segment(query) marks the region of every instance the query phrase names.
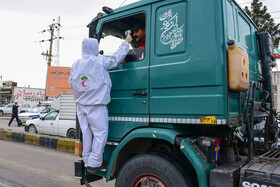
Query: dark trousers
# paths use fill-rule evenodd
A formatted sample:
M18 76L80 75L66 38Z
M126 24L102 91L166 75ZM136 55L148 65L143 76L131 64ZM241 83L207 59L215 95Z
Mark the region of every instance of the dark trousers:
M8 125L9 127L14 119L15 117L16 119L16 120L18 124L19 127L21 124L20 119L19 121L18 115L16 115L12 114L12 116Z

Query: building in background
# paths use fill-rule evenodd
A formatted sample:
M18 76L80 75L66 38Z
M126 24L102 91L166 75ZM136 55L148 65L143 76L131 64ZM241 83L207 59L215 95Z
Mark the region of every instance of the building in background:
M13 101L15 102L16 101L20 104L28 104L32 106L36 106L38 104L43 102L44 101L45 93L45 89L35 88L18 87L14 87Z
M46 98L47 96L48 100L52 100L56 97L61 93L72 93L73 91L73 90L70 86L68 81L70 76L71 71L71 67L63 67L53 66L49 66L48 69L47 77L46 90Z
M1 86L0 93L0 101L1 106L4 106L10 103L13 103L17 101L20 104L28 104L32 106L36 106L39 102L43 102L44 101L45 93L45 89L36 88L24 87L17 87L17 82L9 81L3 81Z
M0 101L1 106L4 106L8 104L13 102L13 88L17 86L17 82L9 81L2 81L2 84L0 86L1 87L0 92Z

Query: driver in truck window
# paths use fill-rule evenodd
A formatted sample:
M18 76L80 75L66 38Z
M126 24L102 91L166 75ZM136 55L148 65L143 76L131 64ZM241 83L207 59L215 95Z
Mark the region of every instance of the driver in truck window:
M135 37L136 41L140 43L140 48L145 48L145 43L146 33L145 24L141 23L136 23L132 28L133 32L134 32L133 36Z
M106 144L108 135L108 112L107 105L110 101L110 91L112 85L108 70L117 66L126 56L129 50L129 44L132 39L131 35L128 35L124 42L122 42L118 50L113 55L109 56L98 55L99 47L97 39L85 38L82 43L82 58L73 63L69 80L69 84L73 89L74 100L77 104L77 114L83 136L83 152L82 154L84 163L87 168L87 172L92 174L101 169L106 168L105 164L103 164L103 156L104 148Z

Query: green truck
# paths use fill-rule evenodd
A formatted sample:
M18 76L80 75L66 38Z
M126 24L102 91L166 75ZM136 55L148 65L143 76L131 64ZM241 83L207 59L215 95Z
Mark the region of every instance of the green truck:
M89 186L90 182L104 178L108 181L116 178L116 187L133 187L148 186L165 187L208 186L217 187L232 186L259 187L280 186L280 151L277 147L278 135L277 113L274 108L273 93L271 81L271 68L274 64L272 39L269 33L260 33L253 22L234 0L143 0L114 10L108 7L103 7L103 13L99 13L88 25L90 37L99 39L101 53L105 55L114 52L125 37L125 31L130 30L137 23L144 24L146 31L145 48L139 48L140 44L134 39L131 44L129 53L120 65L110 71L112 82L111 101L109 105L109 135L103 158L108 165L108 169L98 171L93 175L87 173L82 161L75 162L75 176L81 180L81 184ZM265 124L261 129L257 128L259 123Z

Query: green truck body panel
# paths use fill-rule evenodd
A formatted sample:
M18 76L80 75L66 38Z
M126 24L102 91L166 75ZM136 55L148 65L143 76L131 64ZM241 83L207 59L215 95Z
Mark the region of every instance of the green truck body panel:
M194 168L197 175L197 177L199 180L199 186L202 187L207 187L209 183L209 178L210 170L216 166L216 164L211 164L207 162L206 163L197 151L186 138L181 143L181 150L189 160L192 164Z
M110 125L109 136L111 141L120 141L118 140L123 139L124 134L127 134L134 129L142 127L148 126L148 123L142 122L143 123L137 122L118 122L113 121L109 123L111 124Z
M215 116L219 119L226 119L227 115L225 101L226 103L226 80L221 78L225 75L226 64L224 59L221 46L217 46L223 41L222 35L217 33L221 30L221 23L219 23L220 29L210 26L210 21L205 21L205 16L198 12L192 11L200 9L199 4L194 1L186 1L174 3L173 4L168 1L164 1L153 5L153 9L154 15L151 19L156 22L153 24L152 33L155 33L154 37L157 42L152 42L152 47L150 78L150 112L151 118L159 118L167 116L169 117L187 119L193 120L202 116ZM165 45L160 41L160 37L163 33L161 29L164 26L160 19L162 14L171 10L172 16L177 15L177 22L178 26L182 31L182 37L178 36L173 42L178 45L173 49L173 44ZM221 22L221 16L215 17L214 12L216 8L207 8L205 13L211 20L211 22ZM208 6L218 7L216 2L210 2ZM214 35L219 37L209 37ZM162 47L165 47L165 51L163 51ZM179 43L181 38L182 43Z
M260 81L260 64L258 63L259 57L258 51L257 40L256 36L257 28L247 15L242 11L236 3L232 1L226 0L224 3L223 8L225 24L224 26L225 34L225 40L234 40L236 43L236 45L248 53L249 59L249 70L250 78L249 76L250 81ZM238 122L240 122L240 118L244 116L240 115L244 113L244 107L242 109L241 107L244 103L244 98L245 94L229 90L228 98L229 102L228 101L229 113L229 119L232 120L238 119ZM257 96L260 94L257 92Z
M96 30L97 35L101 35L104 24L120 18L141 13L145 14L146 28L146 41L145 56L143 60L135 62L120 64L109 72L112 80L111 101L109 105L109 135L108 140L120 142L116 148L110 148L105 159L109 161L109 167L105 176L109 181L113 167L118 155L129 141L138 138L162 139L174 144L175 136L182 134L190 134L190 129L183 129L189 125L201 125L200 117L216 116L216 124L209 124L214 127L221 125L240 125L245 108L244 99L245 93L229 90L227 76L227 40L234 40L237 46L247 52L249 56L250 81L259 81L261 76L256 33L257 29L250 19L233 0L211 0L207 1L193 0L170 0L166 1L154 0L143 0L114 10L113 14L105 14L100 18ZM188 140L184 139L181 143L181 150L192 164L199 179L199 186L209 186L209 172L215 165L204 161L197 151ZM171 124L182 125L180 130L168 129ZM147 95L134 95L135 92L143 92ZM158 124L162 128L148 128ZM166 123L166 129L163 128Z

